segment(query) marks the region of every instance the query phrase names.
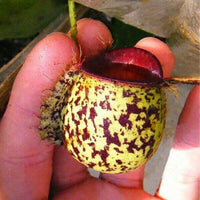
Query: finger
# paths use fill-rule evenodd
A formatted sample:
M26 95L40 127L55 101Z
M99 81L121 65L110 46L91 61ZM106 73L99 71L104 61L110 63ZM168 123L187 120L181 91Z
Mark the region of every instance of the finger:
M87 59L100 54L110 47L112 42L112 37L110 32L106 26L101 22L95 20L89 19L82 19L77 23L78 35L78 40L81 47L84 59ZM64 188L70 187L72 185L79 182L89 176L87 172L85 167L73 159L72 159L70 154L68 153L66 149L61 147L62 148L56 148L54 156L54 162L53 169L54 167L53 178L53 190L61 190Z
M0 182L0 194L5 196L6 199L24 199L24 197L29 196L29 199L47 199L49 190L49 187L52 170L52 160L53 146L49 143L40 139L38 132L40 109L44 92L52 89L59 76L63 73L65 68L75 60L79 58L79 52L74 41L67 36L61 33L53 33L38 43L27 58L15 81L8 106L0 126Z
M160 62L163 70L163 76L166 77L170 77L171 74L175 63L175 58L172 52L169 47L165 43L158 39L152 37L148 37L139 41L136 45L136 47L142 48L150 52L157 57L157 58Z
M103 52L111 47L113 41L111 33L107 27L101 22L96 20L84 18L80 20L79 20L77 24L77 30L78 32L77 36L79 45L80 45L81 49L84 59L88 59L99 55Z
M173 145L165 168L160 187L157 195L163 198L171 200L171 199L184 200L190 199L191 200L197 200L200 194L199 188L200 178L200 131L200 86L196 86L190 94L187 100L179 120Z
M145 38L141 40L135 45L136 47L144 49L150 52L156 56L160 62L163 68L163 72L165 77L170 75L173 69L174 65L174 58L173 54L167 45L158 39L149 37L150 38ZM106 174L102 174L101 176L102 178L107 180L112 183L120 186L127 187L142 188L143 186L144 170L144 166L130 173L112 175Z

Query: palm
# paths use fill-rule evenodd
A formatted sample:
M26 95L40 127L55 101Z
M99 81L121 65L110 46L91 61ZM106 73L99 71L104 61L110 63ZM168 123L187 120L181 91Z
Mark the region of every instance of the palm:
M143 191L142 188L143 177L144 171L144 167L141 168L129 173L123 174L112 175L106 174L101 174L100 180L90 176L86 168L75 160L72 157L66 150L64 147L56 147L54 155L54 170L52 182L52 186L53 196L56 195L56 199L112 199L112 198L121 200L126 199L133 199L134 196L138 197L141 196L140 200L144 197L150 197L150 195Z

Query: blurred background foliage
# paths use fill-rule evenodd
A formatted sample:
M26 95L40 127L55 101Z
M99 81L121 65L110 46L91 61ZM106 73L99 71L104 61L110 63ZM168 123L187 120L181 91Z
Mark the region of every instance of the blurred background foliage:
M64 10L67 12L67 0L28 0L0 0L0 40L4 39L13 38L22 38L29 37L33 36L38 33L44 28ZM152 34L148 33L130 25L126 24L115 18L109 19L109 17L107 21L105 16L99 12L93 10L86 13L83 17L92 17L92 18L104 21L109 27L112 32L115 39L115 47L124 47L128 45L131 46L137 42L140 39L146 36L151 36Z
M28 37L33 35L39 32L49 23L58 16L59 13L63 11L66 7L66 0L0 0L0 40L4 39L13 38L17 38Z
M11 59L19 52L39 33L51 22L62 12L67 12L67 5L66 0L0 0L0 67L7 63Z

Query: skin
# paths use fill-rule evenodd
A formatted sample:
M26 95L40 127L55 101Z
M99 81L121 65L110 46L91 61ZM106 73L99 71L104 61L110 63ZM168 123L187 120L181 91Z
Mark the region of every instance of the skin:
M48 199L49 194L52 199L114 199L118 200L129 199L151 200L156 199L197 200L199 195L200 159L199 129L200 119L199 102L200 87L195 87L190 94L180 117L174 141L158 192L157 190L156 196L152 196L143 190L144 165L131 173L116 175L101 174L101 179L97 179L90 177L85 167L74 160L64 147L55 146L47 141L41 141L37 128L39 124L40 107L46 96L53 87L55 83L69 66L79 61L80 57L90 57L90 52L97 55L109 47L112 40L109 30L104 26L98 27L98 23L89 19L85 19L78 23L78 29L79 33L78 38L80 41L90 41L90 48L81 55L72 39L68 36L61 33L52 33L37 44L27 58L15 81L8 106L0 124L0 199ZM136 46L146 49L152 52L162 63L165 77L170 76L174 65L174 57L168 46L155 38L145 38L137 43ZM89 34L82 34L81 22L93 29L93 35ZM95 39L94 34L101 39L102 43ZM83 42L81 47L83 50L86 44Z

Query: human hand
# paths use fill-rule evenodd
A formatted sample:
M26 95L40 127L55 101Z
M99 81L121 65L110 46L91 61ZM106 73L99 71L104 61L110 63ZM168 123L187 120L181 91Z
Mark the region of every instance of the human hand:
M105 174L101 174L101 179L95 179L89 175L86 168L73 159L64 147L55 146L49 142L40 140L38 131L40 111L40 107L45 97L54 86L60 75L62 75L69 65L79 60L80 56L79 52L73 40L64 34L60 33L53 33L38 43L27 58L15 81L8 106L0 124L0 199L12 199L16 200L21 199L48 199L49 194L54 199L104 199L114 199L118 200L129 199L165 199L182 200L186 199L194 200L198 199L199 181L200 158L199 129L200 114L199 111L199 95L200 87L196 87L190 94L180 118L173 146L163 176L160 186L157 193L154 197L147 193L143 190L144 166L130 173L113 175ZM98 54L111 46L112 36L106 27L100 23L87 19L82 19L78 25L78 36L83 55L87 58ZM172 70L174 65L174 59L173 55L167 46L160 41L154 38L145 38L137 43L136 46L147 50L153 53L160 61L163 67L165 77L170 76Z

